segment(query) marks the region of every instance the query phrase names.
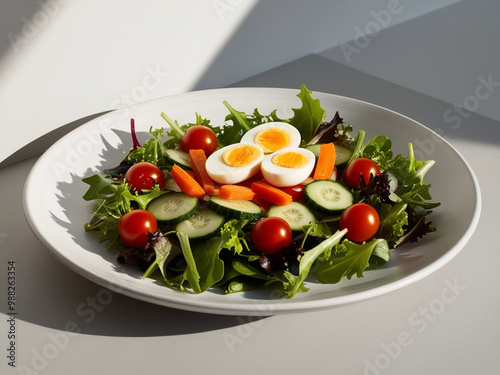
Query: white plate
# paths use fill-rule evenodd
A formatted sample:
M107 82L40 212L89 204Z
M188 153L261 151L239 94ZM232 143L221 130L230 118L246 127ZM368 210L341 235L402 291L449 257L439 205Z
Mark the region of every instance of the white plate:
M306 284L311 289L306 293L299 293L292 299L284 298L282 294L271 290L263 290L227 295L211 290L199 295L181 293L158 284L152 280L143 280L139 271L117 264L115 254L107 252L104 244L98 245L96 236L84 232L83 226L90 218L93 205L82 200L87 185L81 182L82 178L118 164L131 146L130 120L132 116L143 142L150 127L163 127L167 125L159 115L163 111L181 124L194 121L196 113L210 119L214 125L222 123L228 112L222 101L227 100L235 109L250 112L257 107L264 115L277 108L279 117L292 117L292 108L300 108L299 90L258 88L237 88L199 91L162 98L112 112L91 121L66 135L41 156L30 173L25 186L24 199L26 217L34 233L60 261L81 275L111 290L142 300L170 307L206 313L252 315L268 315L322 309L375 297L395 290L423 278L447 263L463 248L476 227L480 212L480 195L478 183L471 169L461 155L447 142L424 126L395 112L368 103L324 93L313 93L327 112L328 121L338 110L345 123L354 125L354 135L360 128L367 132L367 139L378 134L387 135L393 142L393 152L408 155L408 142L413 142L418 159L433 159L438 161L426 176L426 181L432 184L431 192L434 200L443 203L431 216L433 224L440 229L414 244L408 244L394 251L390 262L382 268L365 272L365 277L345 280L335 285ZM461 189L450 189L450 181Z

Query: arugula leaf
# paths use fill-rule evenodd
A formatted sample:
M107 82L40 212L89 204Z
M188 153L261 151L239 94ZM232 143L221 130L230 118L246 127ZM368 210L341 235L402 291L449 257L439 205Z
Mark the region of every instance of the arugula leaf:
M362 278L365 270L370 266L370 258L375 251L378 259L373 261L379 266L382 260L389 260L389 248L386 240L382 239L374 239L366 244L357 244L347 240L336 246L336 251L329 256L318 259L317 266L313 274L322 283L328 283L332 284L337 283L343 278L351 279L355 275Z
M183 273L175 277L171 278L167 280L167 284L184 292L190 292L185 285L186 281L188 282L190 287L194 293L198 294L202 292L200 281L200 277L190 244L188 236L184 233L180 232L176 232L178 238L180 242L181 247L186 263L186 267Z
M392 174L401 182L396 192L401 201L409 204L412 208L421 207L424 209L431 209L439 206L441 203L427 202L432 198L429 191L431 185L423 183L424 177L431 167L435 164L435 160L419 161L414 158L412 145L410 142L409 146L410 156L407 158L401 155L396 156L388 170Z
M301 100L302 104L301 108L293 108L294 116L288 121L299 130L302 139L302 143L308 144L314 135L315 135L318 128L323 122L326 112L321 106L319 99L313 99L311 95L312 91L309 91L303 84L301 87L301 92L297 95Z
M226 119L226 120L231 119L233 122L233 127L244 132L248 131L251 127L249 123L248 123L246 119L247 115L243 112L235 110L227 101L223 101L223 103L230 112L230 114Z

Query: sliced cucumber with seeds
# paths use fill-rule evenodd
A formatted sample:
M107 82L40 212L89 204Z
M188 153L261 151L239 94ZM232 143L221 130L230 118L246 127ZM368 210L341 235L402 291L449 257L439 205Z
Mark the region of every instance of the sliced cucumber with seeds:
M167 157L173 164L177 164L184 169L188 169L190 170L192 169L190 160L190 156L189 153L181 150L170 149L166 149L165 153Z
M206 207L205 207L192 217L177 224L175 230L187 234L190 240L200 240L216 236L220 234L220 230L223 226L225 221L225 217L214 212Z
M184 193L172 192L173 193L168 193L156 198L149 203L146 209L153 214L160 224L174 225L195 215L199 209L199 203L197 198L188 195Z
M353 204L353 194L345 187L337 182L329 180L317 180L306 185L304 192L304 197L306 205L313 210L316 211L327 214L337 214Z
M211 196L208 202L208 208L223 216L234 219L254 221L258 220L262 215L262 211L261 207L254 203L250 201L244 200L230 200L221 198L217 196Z
M340 145L335 144L335 166L340 167L344 166L349 160L353 152L350 148ZM319 157L321 144L313 144L304 147L311 151L317 158Z
M275 205L270 208L267 213L267 217L279 217L285 220L290 226L293 231L300 231L304 225L316 222L315 215L305 205L298 202L293 202L285 206L281 206Z

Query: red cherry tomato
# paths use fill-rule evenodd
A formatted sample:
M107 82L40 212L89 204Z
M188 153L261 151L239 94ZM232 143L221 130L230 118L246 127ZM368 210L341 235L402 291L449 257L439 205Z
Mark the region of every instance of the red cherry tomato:
M365 203L357 203L352 205L343 211L340 217L339 225L341 230L348 228L346 236L349 239L356 242L363 242L373 237L378 231L380 223L380 219L376 210L371 206Z
M305 186L306 185L299 184L298 185L287 187L280 189L282 190L291 196L293 201L302 202L303 202L303 194Z
M361 175L362 175L366 184L368 184L372 174L374 176L380 174L380 170L378 166L371 159L365 158L358 158L348 163L342 174L342 178L345 183L351 187L356 187L360 185L360 179Z
M119 235L124 244L133 248L143 248L147 245L148 241L147 233L153 232L157 232L158 228L157 220L149 211L137 209L129 212L122 216L119 221L118 228Z
M142 162L135 164L126 171L125 178L131 186L133 191L136 191L142 194L142 190L148 190L152 189L155 184L158 185L159 189L162 190L164 186L164 177L162 171L155 165L151 163L147 162Z
M187 152L191 149L202 149L206 155L210 155L212 153L216 150L218 145L218 141L216 136L214 132L209 128L205 126L200 125L196 125L188 128L182 136L180 142L180 146L182 150Z
M290 226L285 220L277 217L268 217L261 219L255 223L251 230L251 237L252 241L258 250L266 254L271 254L276 252L287 246L291 243L292 233Z

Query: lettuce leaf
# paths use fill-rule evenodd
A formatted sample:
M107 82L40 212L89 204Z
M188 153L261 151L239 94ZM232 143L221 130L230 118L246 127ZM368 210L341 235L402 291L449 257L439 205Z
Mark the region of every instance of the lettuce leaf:
M288 298L292 298L297 292L307 290L303 283L309 274L310 271L313 264L320 255L337 244L338 244L348 230L341 231L337 231L336 233L324 240L317 246L310 250L306 251L300 262L298 276L288 271L284 271L284 277L287 279L283 283L284 288L287 293Z
M375 237L387 240L390 248L394 248L397 240L404 235L408 222L408 216L406 212L407 204L403 203L398 203L394 204L382 204L378 210L380 221L379 229Z
M84 229L87 231L95 231L100 233L99 242L110 241L108 249L121 249L118 239L118 224L120 217L131 210L133 204L140 208L145 209L149 202L159 196L166 193L166 191L162 191L156 186L151 190L140 195L131 193L130 188L126 181L113 178L109 175L105 174L96 174L81 180L90 186L82 198L88 201L96 201L96 207L92 210L93 216L89 222L85 224Z
M365 270L371 266L379 266L386 263L389 259L390 250L386 240L382 239L375 239L365 244L358 244L345 240L340 244L335 247L335 251L318 259L316 268L313 273L316 278L322 283L328 283L332 284L337 283L345 277L350 280L355 274L358 277L363 277ZM375 255L374 259L371 255Z
M163 128L155 129L151 127L149 133L153 136L143 146L135 148L129 152L125 159L129 163L133 164L141 162L149 162L154 164L161 168L166 164L165 151L162 139L164 132Z
M315 134L318 128L323 122L326 112L321 106L319 99L313 99L311 95L312 92L307 89L304 84L301 87L301 91L297 96L301 99L302 105L300 108L293 108L294 116L288 121L299 130L302 139L302 143L308 144Z

